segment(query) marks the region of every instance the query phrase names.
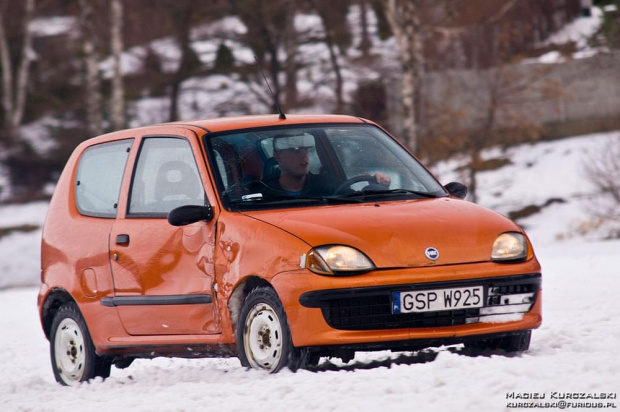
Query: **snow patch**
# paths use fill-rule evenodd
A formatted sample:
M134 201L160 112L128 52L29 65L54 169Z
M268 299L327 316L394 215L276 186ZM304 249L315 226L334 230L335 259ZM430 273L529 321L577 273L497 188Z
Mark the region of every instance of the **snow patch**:
M576 19L548 38L543 44L546 45L559 45L571 42L575 42L580 49L586 47L588 38L595 34L599 29L602 23L603 17L603 11L598 7L591 7L592 12L590 17L581 17Z
M45 116L34 122L20 126L20 133L21 137L29 142L32 147L38 154L42 156L58 147L58 143L52 135L54 129L58 129L69 126L69 123L50 116Z
M560 52L556 51L551 51L539 57L537 60L538 63L547 64L557 64L565 62L566 60L561 54Z
M480 323L505 323L522 320L524 315L522 314L499 314L486 316L480 318Z
M28 28L34 37L40 37L55 36L64 34L68 34L76 30L77 26L77 20L75 17L65 16L54 16L52 17L47 17L35 18L30 21Z

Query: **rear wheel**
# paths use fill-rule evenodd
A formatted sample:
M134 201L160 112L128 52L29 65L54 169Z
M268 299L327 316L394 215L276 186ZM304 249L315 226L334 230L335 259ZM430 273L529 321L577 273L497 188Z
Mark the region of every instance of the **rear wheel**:
M286 316L282 305L275 291L268 287L259 287L251 291L247 296L240 314L237 326L236 337L239 358L243 366L275 373L289 364L289 358L294 351Z
M465 344L466 348L470 348L476 350L501 350L512 353L525 351L529 349L531 338L531 330L526 330L502 337L484 340L468 344Z
M111 364L97 355L85 322L76 304L69 302L60 307L52 323L50 341L50 351L53 370L56 381L63 385L70 386L98 377L107 378L110 374Z

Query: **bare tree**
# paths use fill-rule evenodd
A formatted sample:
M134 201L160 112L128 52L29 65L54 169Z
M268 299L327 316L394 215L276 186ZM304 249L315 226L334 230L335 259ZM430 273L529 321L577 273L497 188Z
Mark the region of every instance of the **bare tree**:
M470 90L471 101L470 112L477 111L481 114L477 124L465 134L464 149L471 159L468 165L469 183L469 195L472 202L477 202L478 188L477 173L483 169L482 151L491 145L507 146L519 142L538 139L544 128L536 111L537 102L555 102L559 105L560 98L563 94L563 86L550 77L554 67L547 65L522 65L508 53L510 43L520 36L525 28L513 26L510 21L494 26L496 45L488 52L494 54L490 60L495 62L494 68L477 72L481 81L476 90ZM511 6L515 4L514 0L506 5ZM508 10L504 6L503 13ZM479 35L486 35L484 31Z
M418 131L417 122L421 81L424 73L424 67L423 34L419 18L420 0L387 0L386 16L399 46L399 60L401 65L402 79L401 97L403 125L402 137L406 145L413 151L417 150Z
M276 0L267 2L260 0L236 0L235 5L237 13L247 28L247 32L242 41L250 48L258 60L258 64L268 72L269 80L274 95L269 97L271 109L276 112L281 102L282 86L280 76L283 69L279 54L285 36L293 27L283 23L288 19L292 18L290 0ZM261 84L256 89L260 91L264 90L263 78L256 71L255 76L256 82ZM291 54L286 65L291 69L296 67L295 54ZM296 54L296 46L286 48ZM255 92L261 102L266 100L260 97L260 92ZM254 89L250 82L250 90Z
M372 41L369 34L368 25L368 20L369 0L359 0L360 14L360 23L362 31L360 43L357 47L361 50L364 57L368 57L372 46Z
M97 44L97 37L94 28L94 12L92 0L79 0L80 10L79 20L82 37L82 45L85 76L85 88L87 119L87 127L88 133L92 136L100 135L103 131L102 100L100 85L100 80L98 67Z
M170 81L170 94L169 121L177 121L180 117L179 105L182 91L182 83L189 78L199 74L205 69L198 55L192 46L192 30L195 24L215 19L220 17L231 8L229 1L217 0L159 0L166 9L168 22L172 28L172 34L181 53L179 64L176 71L172 74Z
M337 113L343 113L345 109L343 90L344 79L343 79L341 65L339 61L339 54L345 54L351 42L351 35L346 18L349 6L349 1L344 1L334 2L330 0L310 0L310 4L316 11L321 19L325 34L323 41L324 41L327 47L331 64L336 79L335 86L335 90L336 106L334 111Z
M468 68L478 69L504 64L511 57L522 52L538 38L549 31L552 26L540 22L540 16L552 16L556 21L560 10L569 9L577 0L540 2L533 0L500 0L492 2L485 0L383 0L385 14L399 47L399 59L401 66L402 133L404 142L413 150L419 150L420 138L429 133L427 125L429 116L425 113L428 103L423 101L423 79L427 71L443 71L449 68ZM508 41L499 38L506 35L501 28L508 25ZM537 18L527 17L532 13ZM514 28L520 29L516 35Z
M588 157L584 167L586 178L594 185L596 192L596 197L589 203L589 207L591 214L600 219L620 222L620 135L615 135L611 140L601 147Z
M0 62L2 69L2 102L4 118L3 131L7 140L10 141L14 139L18 128L22 124L25 106L30 64L29 51L31 48L32 39L29 29L29 24L33 14L34 8L34 0L25 0L24 5L24 15L22 23L22 43L17 71L13 73L11 58L4 22L4 17L0 9Z
M287 13L285 27L284 39L286 54L285 66L286 80L285 90L286 108L288 110L292 107L296 106L298 98L297 79L298 68L297 59L297 48L298 44L297 33L294 24L297 4L297 0L288 0L286 7Z
M436 95L432 105L432 121L430 129L434 132L429 139L447 154L456 153L465 153L469 158L464 170L467 174L469 193L468 198L474 202L478 201L478 173L488 167L482 156L483 150L493 145L503 147L518 143L536 140L545 132L538 107L548 108L556 103L556 110L560 110L559 103L564 92L561 84L552 78L553 68L547 65L529 65L503 64L487 70L442 73L443 93ZM426 147L427 151L437 150L437 147L430 149Z
M110 103L113 128L117 130L125 127L125 115L124 88L121 64L121 57L123 50L123 36L122 32L123 26L123 0L111 0L110 7L110 12L111 52L113 60L113 70L112 91Z
M175 32L175 38L181 51L181 59L177 70L174 74L172 79L170 100L169 121L175 121L179 120L179 100L182 82L189 77L196 64L196 57L195 53L191 47L191 29L195 15L194 6L197 0L182 0L178 1L169 1L168 6L170 10Z
M502 131L497 118L502 115L508 123L519 129L521 133L526 133L532 136L539 136L542 126L531 117L518 109L528 93L535 93L537 88L543 86L537 82L545 76L542 70L534 73L524 73L516 67L508 66L501 66L488 71L488 75L485 79L483 88L479 92L483 115L480 121L480 128L468 133L465 142L465 149L471 158L468 166L469 176L469 190L470 198L473 202L477 202L478 189L477 176L478 171L483 169L482 164L482 152L484 148L494 143L505 144L511 144L505 135L497 136Z
M311 3L314 7L319 15L323 24L325 35L325 39L324 40L329 52L330 60L336 79L335 90L336 104L335 113L344 113L343 82L342 72L337 54L337 46L335 38L335 25L330 13L333 3L322 0L312 0Z

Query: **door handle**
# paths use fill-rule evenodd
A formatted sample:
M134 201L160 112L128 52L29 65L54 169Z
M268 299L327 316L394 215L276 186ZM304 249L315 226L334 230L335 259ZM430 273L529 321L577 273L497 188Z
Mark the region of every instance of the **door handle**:
M116 244L119 245L128 245L130 240L130 238L128 234L120 234L116 236Z

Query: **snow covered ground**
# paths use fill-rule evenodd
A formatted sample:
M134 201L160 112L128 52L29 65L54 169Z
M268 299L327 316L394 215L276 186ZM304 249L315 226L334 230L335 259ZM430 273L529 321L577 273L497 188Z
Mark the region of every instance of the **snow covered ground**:
M0 290L0 323L0 411L58 411L70 409L88 410L175 411L204 410L237 411L271 410L276 411L366 411L383 410L484 411L514 410L508 404L524 401L516 398L534 393L547 398L541 402L558 402L565 393L620 393L618 378L620 358L615 351L620 347L620 307L616 288L620 289L620 241L593 240L602 230L577 236L575 228L588 226L587 205L594 191L581 172L588 156L620 136L617 132L514 147L505 152L487 151L486 157L508 156L513 164L480 175L481 203L504 213L532 204L541 205L551 198L562 198L565 203L554 203L524 221L543 267L544 324L533 335L531 349L522 355L511 357L496 353L474 358L456 347L405 353L359 353L349 365L323 359L317 371L282 372L276 375L243 370L237 359L159 359L138 361L126 370L113 369L111 378L72 388L61 387L54 382L49 359L49 346L41 331L36 308L36 297L39 272L39 232L15 232L0 238ZM46 203L35 203L28 206L0 206L0 228L39 225L45 216ZM443 182L459 179L457 168L462 162L457 159L434 168ZM619 400L563 400L567 402L590 402L620 406Z

